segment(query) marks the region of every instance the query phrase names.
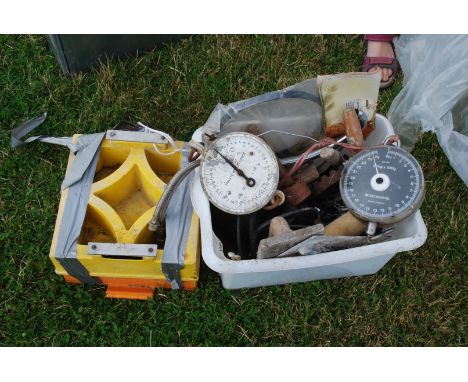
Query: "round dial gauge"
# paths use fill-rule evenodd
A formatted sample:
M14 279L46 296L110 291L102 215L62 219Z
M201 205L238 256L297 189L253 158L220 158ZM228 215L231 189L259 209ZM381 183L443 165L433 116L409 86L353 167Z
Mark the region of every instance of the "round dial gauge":
M414 157L405 151L393 146L382 146L361 152L350 159L345 166L340 181L340 188L342 199L352 213L363 220L385 224L391 224L404 219L417 211L422 203L424 196L424 177L420 166Z
M218 208L230 214L241 215L254 212L265 206L273 196L278 186L279 172L276 156L268 145L261 139L254 135L243 132L233 132L218 138L209 148L203 158L200 167L201 184L209 200Z

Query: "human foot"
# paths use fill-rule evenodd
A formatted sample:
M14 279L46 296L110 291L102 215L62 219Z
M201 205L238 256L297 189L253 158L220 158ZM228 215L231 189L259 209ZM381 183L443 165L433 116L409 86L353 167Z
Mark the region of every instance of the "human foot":
M364 60L362 71L373 73L375 72L380 73L381 79L380 88L383 89L392 85L395 81L395 75L398 69L398 62L395 57L393 46L389 41L378 41L368 39L368 47L367 54Z
M368 41L367 52L367 57L382 57L395 58L395 56L392 45L388 42L380 41ZM381 81L386 83L393 74L393 70L389 68L381 67L377 65L368 70L368 73L381 72Z

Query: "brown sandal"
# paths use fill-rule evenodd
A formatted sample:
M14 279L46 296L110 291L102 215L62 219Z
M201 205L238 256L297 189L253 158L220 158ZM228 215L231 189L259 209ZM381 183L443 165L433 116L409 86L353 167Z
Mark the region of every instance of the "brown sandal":
M377 66L381 68L387 68L392 70L392 74L387 81L381 81L380 85L380 89L385 89L392 85L395 81L396 74L399 66L398 62L396 58L388 57L370 57L366 56L364 60L363 67L363 72L368 72L372 68Z

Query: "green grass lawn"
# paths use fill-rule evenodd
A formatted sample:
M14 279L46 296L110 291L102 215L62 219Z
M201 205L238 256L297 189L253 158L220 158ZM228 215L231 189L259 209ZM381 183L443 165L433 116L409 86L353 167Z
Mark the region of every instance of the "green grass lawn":
M450 166L434 136L427 134L420 138L413 153L425 172L427 191L422 213L430 233L426 244L418 250L397 254L377 275L246 290L229 291L223 289L218 275L202 264L198 289L193 292L160 290L149 302L105 299L102 287L68 285L56 274L48 256L68 153L64 148L39 143L14 152L9 146L10 130L26 119L47 111L49 117L38 133L60 136L104 131L123 119L148 121L181 139L189 139L193 131L204 123L216 104L232 102L284 87L318 75L358 70L365 51L361 36L197 36L167 46L155 52L125 61L111 60L96 70L69 78L62 75L51 51L42 36L0 36L0 345L86 346L213 345L365 346L370 345L410 346L467 345L466 319L468 315L466 298L467 208L467 189ZM385 114L402 84L401 76L396 85L380 94L379 112Z

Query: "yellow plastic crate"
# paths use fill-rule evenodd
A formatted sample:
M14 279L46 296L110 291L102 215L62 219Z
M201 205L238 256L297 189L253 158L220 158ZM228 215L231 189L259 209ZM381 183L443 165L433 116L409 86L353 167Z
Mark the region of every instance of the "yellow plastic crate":
M88 254L88 242L109 243L142 244L155 243L155 233L148 230L148 224L153 214L155 207L163 192L165 185L179 169L182 153L166 156L158 154L151 143L105 140L102 143L93 183L88 202L86 214L77 246L77 258L90 275L99 279L108 286L107 297L150 298L157 287L171 287L162 272L162 263L163 249L158 249L155 257L130 258L115 258ZM200 230L198 217L193 212L185 254L184 267L179 271L184 289L195 289L198 279L200 256ZM67 189L62 192L55 229L49 256L55 267L56 273L65 277L68 282L80 282L66 272L55 256L58 234L62 223L63 213L68 194ZM173 150L164 144L158 144L158 149L162 152ZM69 157L68 170L75 157L71 152ZM178 147L182 147L183 142L177 142ZM78 136L74 136L75 142Z

